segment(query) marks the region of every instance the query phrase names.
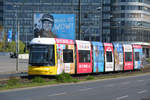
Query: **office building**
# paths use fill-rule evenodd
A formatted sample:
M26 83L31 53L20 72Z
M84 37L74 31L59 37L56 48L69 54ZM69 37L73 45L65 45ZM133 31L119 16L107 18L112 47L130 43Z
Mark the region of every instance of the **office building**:
M101 4L103 0L29 0L3 0L3 25L5 34L7 34L10 29L12 30L13 34L13 39L15 39L15 35L17 31L17 26L18 28L17 22L19 23L19 27L20 39L25 42L29 42L34 36L33 30L34 28L34 14L38 13L42 13L61 14L74 14L75 16L75 39L86 40L90 40L101 41L102 33L102 15L101 17L102 11L102 4Z
M4 33L7 34L10 29L12 29L13 35L13 39L15 39L15 35L17 31L17 26L18 28L17 21L19 24L19 28L20 38L23 42L28 43L33 37L34 39L34 15L38 13L64 14L74 14L75 16L75 39L82 40L94 41L111 42L149 42L150 38L150 20L149 22L150 16L150 1L148 0L29 0L0 0L0 24L4 29Z
M111 28L111 41L120 41L137 42L150 42L149 39L150 41L150 0L112 0L112 11Z
M0 41L2 41L3 36L2 38L3 34L2 31L3 33L2 29L3 23L3 0L0 0Z

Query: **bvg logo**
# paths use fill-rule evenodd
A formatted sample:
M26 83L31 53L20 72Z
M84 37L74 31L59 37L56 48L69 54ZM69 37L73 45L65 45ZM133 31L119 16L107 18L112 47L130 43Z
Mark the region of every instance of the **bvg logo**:
M107 47L106 51L112 51L110 47Z

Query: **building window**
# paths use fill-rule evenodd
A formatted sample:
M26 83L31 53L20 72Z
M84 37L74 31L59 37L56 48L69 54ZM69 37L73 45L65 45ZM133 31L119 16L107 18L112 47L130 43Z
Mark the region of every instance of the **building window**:
M121 6L121 10L125 10L125 6Z
M121 0L121 2L125 2L125 0Z

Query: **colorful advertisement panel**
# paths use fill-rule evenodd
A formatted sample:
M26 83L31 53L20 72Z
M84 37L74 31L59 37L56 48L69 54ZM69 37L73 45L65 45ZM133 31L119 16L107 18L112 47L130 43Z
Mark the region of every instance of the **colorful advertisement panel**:
M57 58L57 64L58 62L57 66L58 64L57 70L57 74L61 74L63 72L71 74L75 74L75 58L74 51L75 53L74 48L74 44L72 40L60 39L55 39L56 41Z
M93 47L92 51L93 53L93 72L104 72L104 51L103 44L100 42L92 42Z
M77 49L76 47L77 57L77 74L86 73L91 73L92 71L92 56L91 43L88 41L82 41L76 40L76 43L77 47L76 45Z
M41 13L35 13L34 16L34 37L40 37L38 36L42 37L57 38L70 39L75 40L75 14L57 14Z
M65 39L61 39L55 38L56 44L67 44L74 45L74 41L73 40Z
M132 45L126 44L123 45L124 55L124 70L133 70L133 54Z
M142 57L143 55L142 50L142 46L140 45L133 45L134 59L134 69L140 69L142 65Z
M112 71L114 71L114 57L113 54L114 56L113 51L113 47L112 43L104 43L104 47L105 57L105 72Z
M122 71L123 69L123 48L121 44L119 43L115 43L113 44L114 46L114 56L115 60L114 58L115 62L115 71Z

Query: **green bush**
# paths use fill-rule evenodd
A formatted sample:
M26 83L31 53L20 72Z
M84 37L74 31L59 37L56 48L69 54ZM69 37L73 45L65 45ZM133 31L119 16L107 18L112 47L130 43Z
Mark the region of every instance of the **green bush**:
M148 58L147 61L148 62L150 63L150 58Z
M80 81L77 79L74 79L71 81L76 83Z
M64 73L61 74L56 76L56 80L59 82L74 82L75 81L70 74L62 72Z
M87 75L89 76L85 79L88 80L93 80L94 78L94 76Z
M16 52L16 42L14 41L10 42L0 42L0 52ZM25 44L21 41L19 41L19 53L24 53Z
M21 41L19 41L19 53L24 53L25 44Z
M5 51L4 48L5 44L2 40L2 42L0 42L0 52L4 52Z
M8 52L16 52L16 42L14 41L10 42L8 42L6 50Z
M44 83L46 81L41 77L34 77L32 80L32 82L39 83Z
M19 84L19 79L13 78L11 79L9 79L7 83L8 86L14 86L18 84Z

